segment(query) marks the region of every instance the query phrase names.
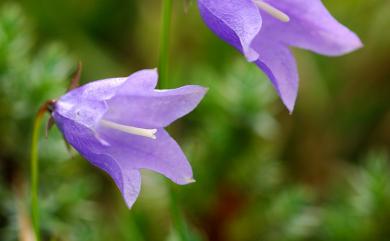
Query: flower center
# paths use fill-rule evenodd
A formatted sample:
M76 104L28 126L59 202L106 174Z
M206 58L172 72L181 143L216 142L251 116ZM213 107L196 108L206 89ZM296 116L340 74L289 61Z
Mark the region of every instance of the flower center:
M289 22L290 20L289 16L285 13L278 9L267 3L262 0L253 0L253 1L258 7L266 12L275 18L283 22Z
M141 136L153 139L156 139L156 135L157 129L147 129L141 128L125 125L120 124L106 120L102 119L99 123L108 128L109 128L124 132L129 134Z

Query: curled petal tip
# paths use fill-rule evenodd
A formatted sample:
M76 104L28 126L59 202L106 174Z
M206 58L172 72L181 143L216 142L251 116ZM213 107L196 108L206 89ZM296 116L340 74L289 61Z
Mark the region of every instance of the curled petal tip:
M294 111L295 105L295 101L297 100L292 101L294 102L289 102L283 101L285 106L286 106L287 109L290 115L292 115Z
M205 95L209 90L209 88L207 87L201 87L202 89L202 91Z
M189 184L194 183L197 181L193 178L186 178L185 180L186 184Z
M355 40L353 45L352 43L352 47L350 52L360 49L364 47L364 45L360 38L356 36L356 40Z
M288 105L286 106L290 115L292 115L293 114L295 105L294 104L292 105Z
M154 67L156 68L151 68L150 71L154 73L158 76L159 75L158 70L158 68Z
M342 44L339 51L333 54L328 54L331 56L340 56L344 55L349 54L364 47L364 45L359 37L353 33L352 32L352 37L349 38L349 41Z
M296 96L292 99L287 96L285 96L281 94L279 94L281 97L281 99L284 105L287 109L290 115L292 115L293 114L296 102Z
M204 87L199 85L192 85L193 89L190 91L194 94L200 98L199 101L206 95L209 90L209 88L208 87Z
M252 62L256 61L259 57L259 54L254 50L250 48L251 49L244 50L244 55L246 58L248 62Z

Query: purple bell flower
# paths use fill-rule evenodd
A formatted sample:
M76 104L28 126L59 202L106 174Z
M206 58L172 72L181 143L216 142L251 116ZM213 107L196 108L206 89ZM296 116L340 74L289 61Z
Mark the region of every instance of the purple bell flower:
M245 55L248 61L253 62L266 73L287 108L292 112L296 100L298 89L298 76L296 62L289 48L291 46L306 49L323 55L336 56L349 53L363 46L360 39L352 32L332 17L320 0L198 0L200 12L208 27L221 38L236 48Z
M55 122L63 134L67 142L72 146L86 159L91 163L107 172L113 179L120 190L129 208L133 205L140 191L141 183L140 169L148 169L162 174L176 183L182 185L194 182L191 166L177 143L163 128L167 126L177 119L191 112L199 103L206 93L206 89L199 86L185 86L177 89L163 90L155 90L158 77L156 70L143 70L124 78L113 78L93 82L72 90L53 103L50 109Z

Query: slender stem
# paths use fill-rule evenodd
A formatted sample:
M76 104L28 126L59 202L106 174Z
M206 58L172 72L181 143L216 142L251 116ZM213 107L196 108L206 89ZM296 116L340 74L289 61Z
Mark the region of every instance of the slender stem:
M180 240L181 241L188 241L189 239L189 235L188 228L182 213L178 204L178 198L176 193L174 189L170 183L169 187L170 195L170 208L174 226Z
M158 86L160 89L167 88L168 79L169 53L170 33L172 13L173 0L163 0L161 25L160 45L159 68L159 84ZM170 183L166 182L170 193L170 204L171 214L173 219L173 223L181 241L188 241L188 232L186 228L186 225L177 202L177 197L175 191Z
M31 154L30 158L31 162L30 164L31 174L31 211L33 227L35 235L36 241L40 241L40 229L39 206L39 197L38 193L39 175L38 149L40 129L43 117L46 112L49 102L47 102L43 105L42 105L35 118L34 122L32 138L31 149Z
M162 13L161 23L162 23L161 27L160 44L159 68L159 88L161 89L167 86L167 81L168 75L169 53L170 31L172 14L173 0L163 0Z

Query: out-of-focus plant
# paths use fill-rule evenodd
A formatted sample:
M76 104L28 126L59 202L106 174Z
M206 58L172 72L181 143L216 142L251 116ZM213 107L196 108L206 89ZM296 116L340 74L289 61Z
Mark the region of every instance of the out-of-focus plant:
M3 134L0 138L0 144L4 148L1 154L10 159L6 161L25 163L26 158L29 151L29 136L31 132L32 124L32 119L41 103L47 99L57 96L64 91L66 84L66 80L70 73L73 64L69 56L61 45L57 44L49 44L42 48L34 49L34 39L28 22L18 6L9 4L2 7L0 12L0 103L2 107L0 110L0 130ZM44 160L54 156L61 156L65 153L58 148L59 138L55 138L45 142L45 150L47 151L44 156Z
M187 148L188 152L193 154L190 158L194 163L194 168L197 172L197 184L182 193L181 198L189 219L213 240L295 240L368 240L380 240L387 231L383 224L390 220L387 209L390 203L389 189L390 185L390 173L388 160L385 155L369 156L362 167L348 168L343 177L351 182L339 182L337 186L321 194L313 188L298 182L289 173L286 163L279 161L282 142L279 142L280 126L275 118L280 109L275 104L276 97L270 84L258 79L258 70L253 66L247 66L242 60L232 64L228 74L224 75L208 71L206 66L191 74L192 78L199 79L209 84L210 90L202 108L196 111L197 116L186 123L192 128ZM223 79L223 82L213 80ZM179 131L184 127L178 126Z
M71 73L74 63L64 47L57 43L46 44L43 48L34 46L36 42L32 33L32 28L18 6L13 4L6 4L0 8L0 106L0 130L2 134L0 138L0 144L2 148L0 168L1 172L5 174L1 176L1 203L0 207L1 231L1 240L15 240L25 231L18 220L21 211L28 224L29 214L27 210L28 200L25 190L26 182L23 173L28 167L28 157L33 117L43 101L60 95L66 89L68 77ZM69 159L71 155L67 152L61 135L55 129L47 139L41 138L40 142L42 167L42 180L50 180L50 182L43 181L42 192L47 198L43 205L45 210L43 214L45 235L49 233L53 236L70 236L66 240L76 240L81 232L96 235L96 232L82 231L90 226L90 222L81 222L85 220L91 220L91 210L94 210L93 205L82 199L95 190L91 179L86 178L77 180L70 178L78 172L71 166L74 161L61 162ZM16 200L16 202L7 202L7 200ZM9 186L3 186L6 182Z
M322 219L321 228L322 240L351 241L387 240L390 235L390 231L387 226L390 220L390 164L387 155L383 153L372 153L364 162L364 166L355 170L352 174L348 176L349 186L344 183L343 187L333 194L330 202L324 205L323 213L321 215Z

